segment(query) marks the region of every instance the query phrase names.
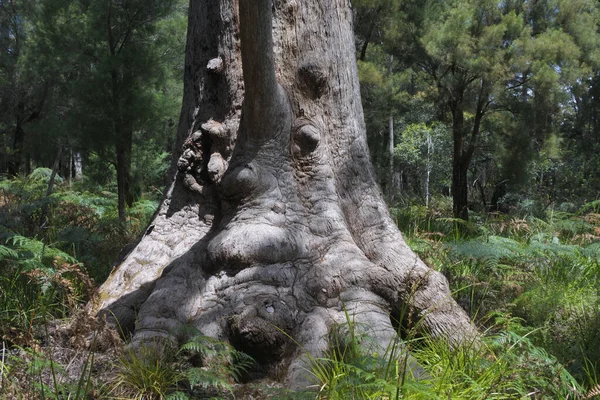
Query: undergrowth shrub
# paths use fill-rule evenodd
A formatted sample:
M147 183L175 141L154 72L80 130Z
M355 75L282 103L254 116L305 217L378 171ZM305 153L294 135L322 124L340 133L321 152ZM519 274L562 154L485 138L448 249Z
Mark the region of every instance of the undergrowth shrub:
M110 394L113 398L144 399L188 400L192 398L220 398L225 394L234 396L233 383L240 380L243 374L254 365L254 360L249 356L234 349L230 344L201 334L196 329L184 327L187 332L195 332L177 351L167 344L158 342L127 349L118 357L116 364L117 375L111 385Z
M23 345L32 345L36 328L45 321L54 318L63 318L70 314L77 306L91 297L95 286L85 270L76 259L58 249L46 245L41 241L20 236L4 229L0 229L0 251L0 327L1 338L13 343Z
M351 319L333 330L330 334L331 347L322 358L314 359L309 356L310 373L316 380L319 399L469 399L520 399L525 398L548 399L576 399L583 393L582 388L560 362L542 348L535 345L517 319L499 314L489 316L494 322L493 329L488 330L480 340L457 347L451 347L447 341L430 338L408 338L403 342L394 339L384 354L369 351L369 346L363 345L371 339L355 332L356 327ZM416 362L423 370L417 377L410 374L416 367L408 368L409 362L408 351L414 358L410 363Z
M447 235L442 232L434 234L413 228L408 237L408 243L430 266L443 272L449 279L455 298L480 325L490 328L490 323L482 317L493 311L514 315L520 318L524 326L535 332L527 337L530 342L551 354L580 382L592 387L599 382L598 368L594 360L600 360L600 340L597 333L600 329L600 302L597 289L600 284L600 217L596 201L582 207L577 213L559 212L549 209L544 219L527 215L491 214L485 221L477 222L477 235ZM423 220L418 217L415 226ZM429 226L438 226L429 222ZM436 211L429 211L430 216Z
M118 357L116 364L116 376L109 394L114 398L122 398L142 400L160 400L176 390L178 383L184 378L175 358L175 353L172 349L156 344L149 344L135 349L129 348Z
M218 392L227 392L234 395L232 383L240 381L246 372L250 370L255 364L254 359L245 353L238 351L228 343L203 335L199 331L180 347L179 354L183 356L187 363L184 369L184 381L188 393L194 393L197 389L204 390L214 389ZM180 392L179 397L183 399L184 392Z
M47 169L36 169L31 175L0 181L1 199L0 204L0 228L7 230L24 237L34 238L46 245L60 250L78 260L83 264L92 278L99 282L104 281L110 271L110 267L121 250L129 243L135 240L145 228L158 205L157 201L147 199L143 197L128 210L128 218L125 225L119 220L117 210L117 194L96 186L93 191L86 190L86 185L81 183L61 184L62 180L57 178L54 193L47 197L46 192L51 171Z

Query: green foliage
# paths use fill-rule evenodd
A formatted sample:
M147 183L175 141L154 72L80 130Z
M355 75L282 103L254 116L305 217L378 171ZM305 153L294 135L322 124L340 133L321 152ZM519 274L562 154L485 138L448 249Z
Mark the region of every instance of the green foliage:
M192 367L185 370L185 377L192 393L196 387L204 389L214 388L219 391L227 391L233 394L233 389L230 382L238 380L249 370L254 366L254 360L245 353L238 351L229 344L201 334L196 334L180 348L180 353L184 355L189 359L196 357L200 357L202 366Z
M142 200L134 205L125 230L119 221L116 210L116 196L109 192L81 192L66 183L58 184L57 189L50 197L46 194L50 171L37 168L31 175L0 181L3 199L0 205L0 316L0 333L3 339L19 345L34 345L36 333L46 320L67 317L73 310L91 297L96 285L90 276L98 281L104 280L114 259L123 246L145 228L157 205L154 200ZM42 206L46 208L46 217L42 224L41 213Z
M599 5L593 0L526 2L479 0L389 2L384 0L353 1L362 98L372 159L385 192L392 186L396 201L408 205L428 202L424 187L424 164L431 162L430 188L433 194L448 192L453 171L449 164L467 163L469 170L462 180L469 193L469 210L501 210L542 217L547 207L554 202L582 203L597 198L600 142L594 133L597 127L598 69L600 60ZM441 123L449 126L443 145L436 144L434 160L429 160L421 147L424 141L416 142L410 138L415 126L431 127ZM390 177L387 133L390 116L394 123L394 144L397 161Z
M535 364L540 370L533 375L543 374L559 377L562 370L567 371L582 384L593 386L598 382L597 367L588 361L600 358L597 332L600 327L600 300L597 293L600 276L599 239L596 222L598 217L592 204L576 214L549 210L545 219L495 214L485 220L476 218L472 236L446 235L440 220L446 220L435 210L427 210L427 218L416 212L414 220L407 219L405 223L411 226L409 243L427 263L443 272L449 279L457 300L480 324L491 327L489 319L484 317L492 312L520 317L518 328L515 324L503 331L523 334L523 330L534 330L527 336L526 347L534 346L540 354L538 358L555 361ZM538 388L541 394L546 389Z
M328 399L369 399L399 397L403 389L399 385L405 386L407 375L410 379L410 371L407 366L408 358L405 347L396 341L390 343L385 354L380 355L372 351L371 338L358 332L358 328L352 317L346 312L346 323L334 325L330 330L328 337L330 346L322 358L314 358L307 354L309 362L309 373L315 381L319 389L319 398Z
M310 359L310 372L317 379L319 386L318 398L323 399L471 399L519 399L535 394L535 398L545 399L562 398L575 398L582 393L581 387L563 366L542 348L535 345L529 338L529 334L520 334L524 329L516 319L498 315L495 319L494 329L485 333L481 340L462 347L451 348L447 342L430 338L410 339L403 343L390 343L387 354L370 353L364 343L368 338L355 333L356 326L350 317L345 325L335 328L330 336L332 346L323 359ZM405 355L408 348L423 371L418 377L413 377L407 368L409 358Z
M394 150L394 159L396 167L406 176L413 177L414 181L412 191L422 203L429 204L431 193L441 193L445 187L451 186L447 172L451 167L447 155L451 150L450 135L447 125L436 123L428 125L424 123L412 123L404 127L397 141ZM409 196L400 192L402 199L406 200Z
M112 384L111 392L113 396L140 399L157 399L180 400L192 398L197 395L211 395L213 399L225 392L233 394L233 383L241 378L244 373L254 366L254 361L250 356L236 350L229 344L201 334L193 328L187 328L183 335L194 335L176 351L163 343L156 343L126 350L119 358L117 364L117 378Z
M21 236L0 228L0 240L7 245L1 246L0 267L2 271L0 278L0 334L2 338L21 345L32 345L34 329L48 319L67 316L78 305L88 299L94 289L94 285L85 271L74 258L58 249L46 245L41 241Z
M15 248L21 241L23 246L30 246L33 253L47 257L59 257L73 264L83 263L91 277L100 282L105 279L114 260L125 244L134 240L146 227L158 204L156 200L147 199L144 195L130 209L128 219L124 225L119 220L117 210L117 195L98 186L89 191L85 183L78 185L59 184L52 195L46 196L47 174L36 169L30 176L0 181L5 200L0 207L0 235L2 240L9 240L10 248ZM43 223L40 218L42 207L46 208L46 217ZM51 261L45 265L52 265ZM26 239L32 237L36 239Z
M187 19L187 2L180 0L159 1L95 2L80 0L27 0L0 4L0 42L5 50L0 57L0 110L0 156L0 173L28 173L30 166L50 166L56 159L63 179L70 182L74 160L80 160L94 182L108 188L115 183L115 168L127 176L126 199L120 199L122 223L124 221L124 203L131 205L152 187L162 187L180 109ZM155 200L160 196L159 189L153 189ZM49 176L50 170L45 168L44 174Z

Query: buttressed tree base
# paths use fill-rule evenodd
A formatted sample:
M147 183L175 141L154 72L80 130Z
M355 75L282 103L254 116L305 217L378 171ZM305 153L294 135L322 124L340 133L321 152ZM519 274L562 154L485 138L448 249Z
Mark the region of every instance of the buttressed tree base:
M195 326L205 334L228 341L256 358L266 372L283 371L288 385L299 388L304 382L303 362L306 352L319 357L328 347L328 330L351 314L357 329L373 337L383 349L397 335L397 326L418 322L424 333L458 344L477 335L466 313L452 300L445 277L429 268L408 248L389 214L369 160L356 66L350 0L193 0L190 5L183 104L177 141L181 151L172 183L149 228L133 250L102 285L95 311L108 312L137 343L153 338L173 339L175 330L182 325ZM402 314L403 321L392 322Z

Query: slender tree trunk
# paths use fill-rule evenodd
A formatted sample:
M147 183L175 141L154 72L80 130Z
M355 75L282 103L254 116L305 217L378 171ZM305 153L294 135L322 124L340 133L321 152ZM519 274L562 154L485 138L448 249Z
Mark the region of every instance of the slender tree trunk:
M73 154L73 167L74 171L73 178L76 181L80 181L83 177L83 159L82 155L80 151L75 151Z
M23 157L25 133L22 122L21 118L17 117L13 140L11 160L8 170L9 175L14 176L18 175L20 171Z
M433 141L430 133L427 133L427 153L426 170L425 193L426 199L425 203L427 208L429 207L430 197L430 177L433 166L432 163L433 154L434 150Z
M131 160L133 133L133 126L131 120L132 115L129 109L129 105L126 100L124 91L123 84L129 77L115 67L110 71L111 79L111 87L113 118L114 139L116 158L117 190L118 196L118 213L120 222L125 224L126 218L126 206L131 206L133 201L130 185L131 185ZM106 6L106 34L108 49L113 62L117 62L118 51L117 50L117 43L119 39L114 37L113 26L113 1L109 0Z
M185 74L184 96L177 143L182 147L173 180L157 214L137 246L103 284L93 310L104 312L139 343L155 337L176 341L175 328L191 324L205 334L228 341L255 357L266 373L276 377L283 369L287 383L294 388L306 384L306 352L317 358L329 347L328 333L333 324L345 322L346 312L352 314L358 329L374 338L376 348L382 352L397 335L396 325L412 328L456 344L473 339L477 332L462 309L453 301L445 277L427 266L408 248L389 214L369 160L357 74L349 1L239 0L239 12L234 7L237 2L202 0L191 2Z
M133 199L131 192L131 171L132 135L132 128L127 124L123 124L124 126L120 126L117 130L117 135L115 148L116 154L117 189L118 195L118 211L119 219L124 223L126 219L126 206L132 207Z
M464 220L468 220L468 170L470 159L467 154L467 150L465 140L464 112L462 102L459 100L452 105L453 127L453 157L452 184L451 188L453 201L453 213L455 218L459 218Z

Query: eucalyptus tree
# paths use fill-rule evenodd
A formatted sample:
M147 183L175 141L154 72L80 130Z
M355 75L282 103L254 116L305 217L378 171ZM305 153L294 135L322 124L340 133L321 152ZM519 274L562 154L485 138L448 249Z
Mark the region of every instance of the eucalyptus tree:
M458 344L473 340L477 333L464 311L453 300L444 276L426 266L407 246L389 214L369 160L358 81L349 1L244 0L238 1L198 0L190 3L183 103L177 139L180 153L176 172L157 214L138 244L102 285L94 310L104 312L138 343L157 338L176 340L177 327L192 325L205 334L222 339L253 355L270 375L282 378L282 370L290 386L303 385L305 353L319 357L330 345L328 331L351 314L357 329L371 335L382 352L401 329L413 329Z

